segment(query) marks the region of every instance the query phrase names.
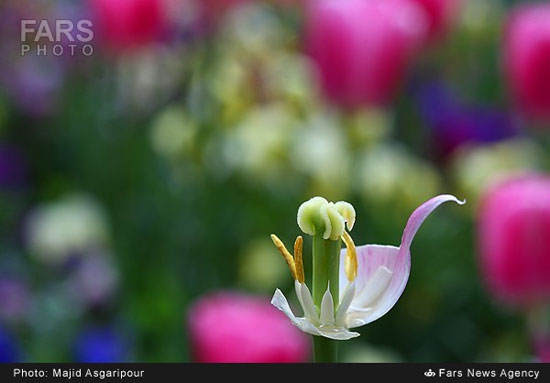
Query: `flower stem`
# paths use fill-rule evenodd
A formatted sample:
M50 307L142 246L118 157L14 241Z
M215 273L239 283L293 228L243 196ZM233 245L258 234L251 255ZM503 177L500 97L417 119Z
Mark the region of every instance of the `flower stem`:
M335 311L339 302L339 269L341 241L326 240L319 236L313 236L313 300L315 305L320 309L322 300L328 286L333 298ZM314 336L314 361L318 363L326 363L337 362L338 358L338 345L336 341L320 336Z
M337 341L327 338L320 336L313 336L314 342L314 363L334 363L338 362L338 345Z

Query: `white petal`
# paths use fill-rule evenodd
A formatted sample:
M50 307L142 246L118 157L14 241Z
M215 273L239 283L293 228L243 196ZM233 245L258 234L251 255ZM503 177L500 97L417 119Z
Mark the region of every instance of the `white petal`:
M360 336L360 334L356 332L352 332L348 330L348 329L344 327L325 326L318 329L320 335L334 340L348 340Z
M297 280L295 280L295 292L299 302L303 310L304 304L302 297L301 288L301 283ZM305 316L305 312L304 310L304 314Z
M353 306L359 308L366 308L374 305L387 289L391 281L393 272L384 266L380 266L369 279L361 291L355 298L352 303Z
M355 281L346 286L341 299L340 302L335 319L338 324L342 323L345 319L346 314L351 304L355 294L356 288Z
M322 335L319 329L308 320L304 318L297 318L293 313L284 294L277 288L270 303L281 311L290 319L292 323L303 331L310 334L319 336Z
M274 294L271 303L288 317L294 325L304 332L317 336L322 336L336 340L347 340L359 336L359 333L349 331L344 327L328 326L318 327L305 318L297 318L293 313L289 305L287 300L281 291L277 289Z
M334 325L334 303L333 298L328 285L327 289L323 297L321 305L320 319L321 325Z
M284 313L292 322L295 322L296 318L291 309L286 298L282 292L278 289L277 288L272 298L271 303L274 306Z
M313 323L318 323L319 317L315 305L314 305L312 296L306 284L300 284L302 308L303 308L305 317Z

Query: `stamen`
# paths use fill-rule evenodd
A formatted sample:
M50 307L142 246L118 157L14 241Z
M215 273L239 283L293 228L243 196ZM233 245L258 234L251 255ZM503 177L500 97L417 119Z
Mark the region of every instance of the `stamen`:
M276 235L272 234L271 238L274 244L285 260L290 270L291 274L295 280L298 280L295 262L293 257L286 248L283 243Z
M358 266L356 247L350 235L345 231L344 231L342 235L342 239L345 244L347 249L346 254L345 262L344 264L345 270L347 277L350 282L356 279Z
M296 279L301 283L305 283L305 277L303 265L303 236L298 236L294 244L294 262L296 275Z

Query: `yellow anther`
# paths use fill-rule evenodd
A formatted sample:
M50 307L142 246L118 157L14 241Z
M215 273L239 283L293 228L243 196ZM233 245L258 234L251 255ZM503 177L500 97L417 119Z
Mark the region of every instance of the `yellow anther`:
M298 280L294 258L286 248L283 243L276 235L272 234L271 238L274 244L277 248L285 260L289 268L292 275L295 280Z
M344 266L347 277L350 282L356 278L357 274L358 265L356 248L354 243L350 235L345 231L342 235L342 239L345 244L347 248L345 261Z
M296 275L296 279L301 283L305 283L305 277L303 265L303 236L298 236L295 241L294 246L294 260Z

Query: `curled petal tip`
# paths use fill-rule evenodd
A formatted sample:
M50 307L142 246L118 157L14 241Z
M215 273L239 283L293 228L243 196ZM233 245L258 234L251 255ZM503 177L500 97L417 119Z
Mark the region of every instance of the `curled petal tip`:
M461 199L463 200L458 199L456 196L449 194L445 194L435 197L431 200L429 201L436 200L441 200L441 202L450 201L452 200L453 201L460 205L464 205L467 201L466 199Z
M413 238L421 225L428 216L440 205L446 202L453 201L460 205L464 205L467 200L460 200L453 195L447 194L439 195L427 201L418 207L410 216L404 231L401 244L402 248L404 246L408 249L410 246Z

